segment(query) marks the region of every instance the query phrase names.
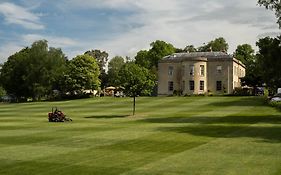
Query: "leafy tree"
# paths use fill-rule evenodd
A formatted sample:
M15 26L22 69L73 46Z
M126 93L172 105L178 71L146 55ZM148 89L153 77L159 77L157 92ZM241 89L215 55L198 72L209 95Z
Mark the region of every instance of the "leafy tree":
M96 59L98 63L100 70L100 75L99 77L101 81L101 85L102 87L107 86L108 82L108 76L107 76L105 68L108 61L108 56L109 56L107 52L98 50L91 50L84 53L88 55L89 55Z
M255 55L254 50L251 45L247 44L242 44L244 45L238 45L236 50L234 53L234 57L242 62L246 67L246 76L241 79L243 84L246 85L253 87L254 87L254 91L256 91L256 87L261 86L262 86L262 79L260 71L260 66L259 66Z
M138 52L135 58L135 63L139 65L148 69L151 69L158 68L158 62L164 57L171 54L175 53L177 49L171 44L164 41L156 40L157 41L150 43L151 49L147 50L142 50Z
M185 52L197 52L197 49L193 46L195 45L188 45L182 50Z
M176 50L172 44L164 42L164 41L157 40L157 41L151 43L150 46L152 47L148 52L148 58L149 58L151 63L150 68L156 67L157 69L158 67L158 62L164 57L172 54L175 53Z
M152 64L148 54L149 52L146 50L142 50L138 52L135 58L135 63L139 65L148 69L151 67L151 63Z
M0 87L0 98L4 96L6 95L6 93L5 89L1 86ZM0 99L0 100L1 100L2 99Z
M264 6L268 9L270 9L276 12L275 13L275 14L277 18L277 22L279 25L280 28L281 26L281 1L279 0L258 0L258 2L259 4Z
M28 63L27 68L30 71L27 75L27 81L29 85L29 88L33 95L32 94L33 99L39 99L43 96L47 94L51 94L53 89L58 89L58 80L60 76L62 76L66 61L65 56L61 50L61 49L52 48L48 48L47 40L41 40L33 43L30 52L29 58L27 62Z
M209 42L208 43L208 44L202 46L197 49L200 52L217 51L223 51L227 52L227 51L229 47L228 43L226 41L223 37L218 37L220 38L216 38L216 39Z
M121 86L125 88L125 93L128 95L133 97L133 115L135 115L135 107L136 97L139 95L150 95L155 84L155 76L151 74L150 74L149 70L134 63L127 63L122 66L122 67L119 72L119 81L121 85Z
M96 50L91 50L84 53L87 54L91 56L97 60L98 64L99 67L101 72L105 72L105 68L108 61L108 53L104 51Z
M83 90L93 89L97 89L100 85L100 81L98 77L99 77L100 73L99 67L97 61L91 57L92 56L85 54L87 55L80 55L69 61L67 65L67 71L64 78L64 83L65 91L70 92L74 94L75 92L79 94L80 96L83 92Z
M120 56L117 56L113 58L109 61L108 66L108 74L109 84L113 86L117 86L118 84L118 78L119 80L118 74L121 68L125 63L124 59Z
M3 88L6 90L8 94L12 94L16 96L19 99L23 97L24 98L31 96L32 94L30 93L28 84L26 81L27 79L28 69L26 69L27 65L27 61L30 50L29 48L25 48L20 51L10 56L4 64L1 70L1 74L0 77L2 84Z
M60 49L48 48L47 40L41 40L33 43L31 48L25 48L18 52L8 58L7 62L4 63L1 73L1 78L2 84L5 89L7 93L15 95L19 99L25 99L29 97L33 97L33 100L38 100L42 97L50 94L55 87L57 82L57 77L62 75L61 69L65 64L66 60L64 55Z
M260 70L262 77L263 80L270 89L274 91L279 87L281 87L281 73L280 69L281 65L281 56L280 58L281 52L281 43L280 36L276 38L265 37L267 38L265 38L260 39L257 43L258 48L259 46L259 52L257 55L257 59L259 67L260 65Z
M244 64L247 66L247 65L252 64L252 63L255 59L255 55L254 50L251 45L247 44L242 44L244 45L238 45L237 48L234 53L234 57L239 60Z

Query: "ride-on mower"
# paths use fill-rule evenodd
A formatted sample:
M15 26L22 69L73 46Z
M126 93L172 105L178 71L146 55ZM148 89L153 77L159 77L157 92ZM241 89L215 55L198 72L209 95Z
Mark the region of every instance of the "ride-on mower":
M59 122L72 121L72 118L71 120L68 116L67 118L66 115L61 111L57 109L59 108L55 107L52 107L52 112L49 112L48 114L48 118L49 122Z

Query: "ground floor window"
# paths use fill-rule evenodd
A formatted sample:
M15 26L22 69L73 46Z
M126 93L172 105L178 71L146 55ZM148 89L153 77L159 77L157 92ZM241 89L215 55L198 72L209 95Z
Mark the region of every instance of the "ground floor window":
M169 91L173 91L174 90L174 86L173 81L169 81L168 84L168 89Z
M222 81L217 81L216 84L216 89L217 91L221 91L222 89Z
M192 90L193 92L194 88L194 81L192 80L190 81L189 82L189 86L190 90Z
M200 81L200 90L204 90L204 81Z
M185 81L182 81L182 90L185 91Z

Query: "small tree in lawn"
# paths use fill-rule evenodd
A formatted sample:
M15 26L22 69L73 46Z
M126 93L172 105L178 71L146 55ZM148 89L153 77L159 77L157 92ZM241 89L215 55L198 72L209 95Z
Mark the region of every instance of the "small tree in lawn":
M126 63L126 64L122 66L121 70L119 72L119 82L121 86L125 88L125 93L130 96L133 97L133 115L135 115L135 108L136 96L143 95L150 95L152 91L155 84L155 76L149 72L149 70L136 64L132 63Z

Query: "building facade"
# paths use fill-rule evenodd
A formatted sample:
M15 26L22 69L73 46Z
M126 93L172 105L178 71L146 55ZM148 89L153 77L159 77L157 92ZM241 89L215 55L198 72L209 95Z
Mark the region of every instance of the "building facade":
M203 94L207 93L218 94L231 94L236 87L241 87L241 83L240 78L245 77L245 66L231 55L229 55L223 52L195 52L191 53L178 53L164 57L158 64L158 95L172 95L175 91L180 92L183 94Z

